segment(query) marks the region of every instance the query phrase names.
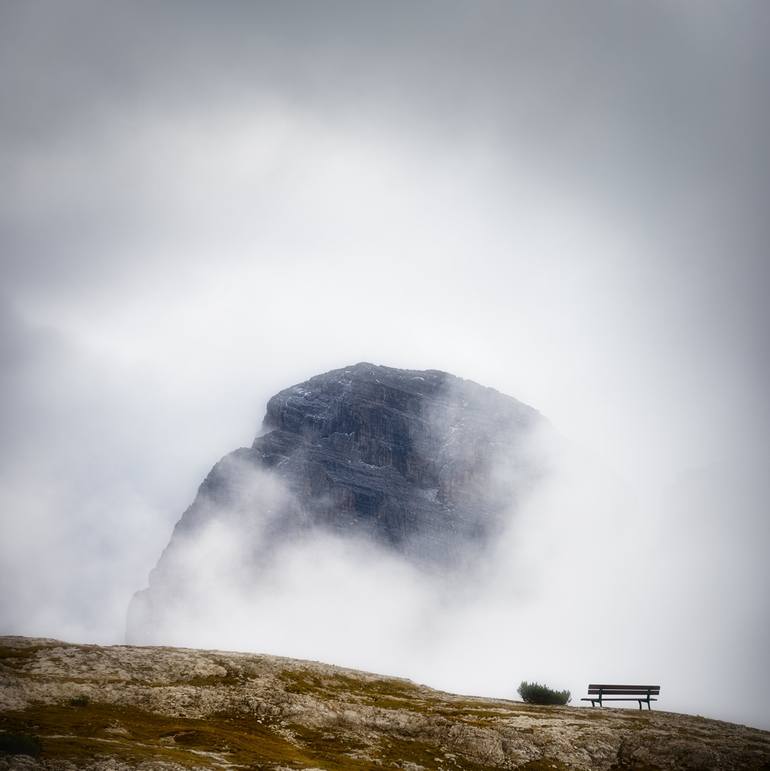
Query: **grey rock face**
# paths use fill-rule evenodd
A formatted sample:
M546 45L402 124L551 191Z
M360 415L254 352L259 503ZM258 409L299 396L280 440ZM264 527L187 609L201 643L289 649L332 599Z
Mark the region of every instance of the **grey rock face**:
M413 371L362 363L323 374L281 391L269 400L262 433L249 448L237 449L217 463L202 484L194 502L183 515L150 583L161 581L176 543L189 539L213 517L229 511L246 528L258 523L261 535L254 561L264 558L277 543L321 530L337 535L371 540L421 565L442 570L481 551L499 529L502 514L511 510L543 471L527 451L527 441L533 430L547 423L535 410L494 390L437 370Z
M421 556L440 560L452 550L452 540L464 546L468 539L485 539L494 529L496 512L512 503L519 487L537 475L522 451L517 459L515 453L541 418L535 410L493 390L439 371L408 371L363 363L320 375L278 393L268 402L264 425L267 432L256 438L251 448L237 450L231 455L246 465L271 470L287 485L300 511L284 512L293 527L319 525L341 532L361 532L399 549L409 548L415 541L434 542L438 548ZM183 528L194 521L202 499L209 498L224 505L238 504L239 490L234 488L229 455L207 476L196 501L180 522ZM495 478L496 464L506 464L512 475L508 480Z

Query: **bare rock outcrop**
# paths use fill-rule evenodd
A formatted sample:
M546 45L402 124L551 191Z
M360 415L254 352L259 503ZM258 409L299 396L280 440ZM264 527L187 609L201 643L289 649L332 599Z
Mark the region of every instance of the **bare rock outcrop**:
M150 579L150 587L135 596L129 613L128 640L146 642L149 638L137 630L153 629L173 597L187 591L193 582L188 574L190 560L179 557L214 520L233 522L239 537L250 543L249 565L257 566L269 559L279 545L325 533L341 538L366 540L424 568L442 573L476 558L500 531L504 514L510 514L546 471L543 462L530 450L530 440L536 431L547 430L549 423L534 409L494 390L437 370L413 371L362 363L320 375L278 393L268 401L262 432L249 447L235 450L217 463L200 486L196 498L178 522L170 541Z
M608 771L612 769L770 769L770 733L723 722L653 710L538 707L510 701L446 694L403 680L311 662L251 654L150 647L71 645L55 641L8 637L0 639L0 771L89 769L103 771L252 768L273 771L289 769L338 769L356 771L386 768L408 771L489 771L501 769Z

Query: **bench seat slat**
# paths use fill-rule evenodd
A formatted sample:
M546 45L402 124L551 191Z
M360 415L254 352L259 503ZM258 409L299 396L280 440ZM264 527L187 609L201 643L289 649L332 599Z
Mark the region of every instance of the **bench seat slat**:
M600 688L605 689L609 688L624 689L641 689L645 690L650 689L658 689L662 686L658 685L634 684L589 684L588 689L596 689Z
M625 698L615 697L607 698L603 697L600 701L637 701L640 699L635 697L631 697ZM590 701L595 702L600 700L597 698L583 698L580 700ZM657 701L658 699L654 698L650 698L649 701ZM645 696L641 701L645 702L648 700Z
M607 689L602 691L588 691L589 695L598 696L600 693L606 696L635 696L639 694L643 696L660 696L660 691L616 691Z
M596 689L600 688L604 689L609 688L638 689L651 689L660 688L660 685L632 684L613 684L601 683L595 684L593 683L588 685L588 689Z

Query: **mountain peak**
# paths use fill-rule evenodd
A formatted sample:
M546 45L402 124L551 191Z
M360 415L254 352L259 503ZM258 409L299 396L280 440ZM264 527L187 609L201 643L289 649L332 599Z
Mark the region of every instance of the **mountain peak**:
M188 583L189 564L178 555L214 522L229 523L243 538L253 540L251 562L270 561L283 545L320 535L367 541L421 568L446 572L479 556L501 531L503 521L544 472L527 450L529 435L547 423L534 409L495 390L438 370L407 370L362 362L318 375L280 391L268 401L262 432L249 448L235 450L217 463L201 485L194 501L177 524L171 540L151 578L151 586L143 601L177 583Z

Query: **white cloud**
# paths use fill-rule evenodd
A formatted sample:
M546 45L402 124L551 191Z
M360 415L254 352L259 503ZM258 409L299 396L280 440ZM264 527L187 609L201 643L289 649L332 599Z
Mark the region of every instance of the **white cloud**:
M768 635L764 472L768 460L766 245L768 51L764 4L702 10L593 6L555 15L542 5L486 6L472 18L452 4L439 17L427 6L339 6L307 16L256 6L244 16L165 6L151 11L77 3L72 7L9 5L1 9L0 93L7 104L0 127L3 323L0 332L1 505L0 574L9 591L0 606L3 631L119 642L127 597L142 584L175 522L215 459L253 438L268 396L317 372L361 360L415 368L443 368L535 404L568 437L629 484L637 498L633 512L596 521L591 489L579 488L580 507L557 495L533 507L516 577L517 598L543 597L544 607L528 606L517 623L549 627L550 607L574 621L574 659L563 653L561 626L536 651L508 624L504 599L478 604L478 617L521 645L522 677L594 678L602 656L620 677L649 649L668 682L693 695L710 674L734 673L741 683L763 670ZM415 643L414 672L447 672L478 646L497 645L439 615L421 615L454 637L442 659ZM638 540L643 565L596 572L583 566L590 533L610 549L626 540L626 525ZM597 614L621 619L624 601L649 616L650 634L637 634L633 619L597 634L577 614L586 582ZM363 588L392 583L391 605L414 577L391 565L361 566ZM707 491L674 501L670 490L695 469L709 468ZM757 723L768 709L750 700L730 715ZM298 622L285 618L274 644L301 639ZM548 575L538 557L548 545L560 570Z

